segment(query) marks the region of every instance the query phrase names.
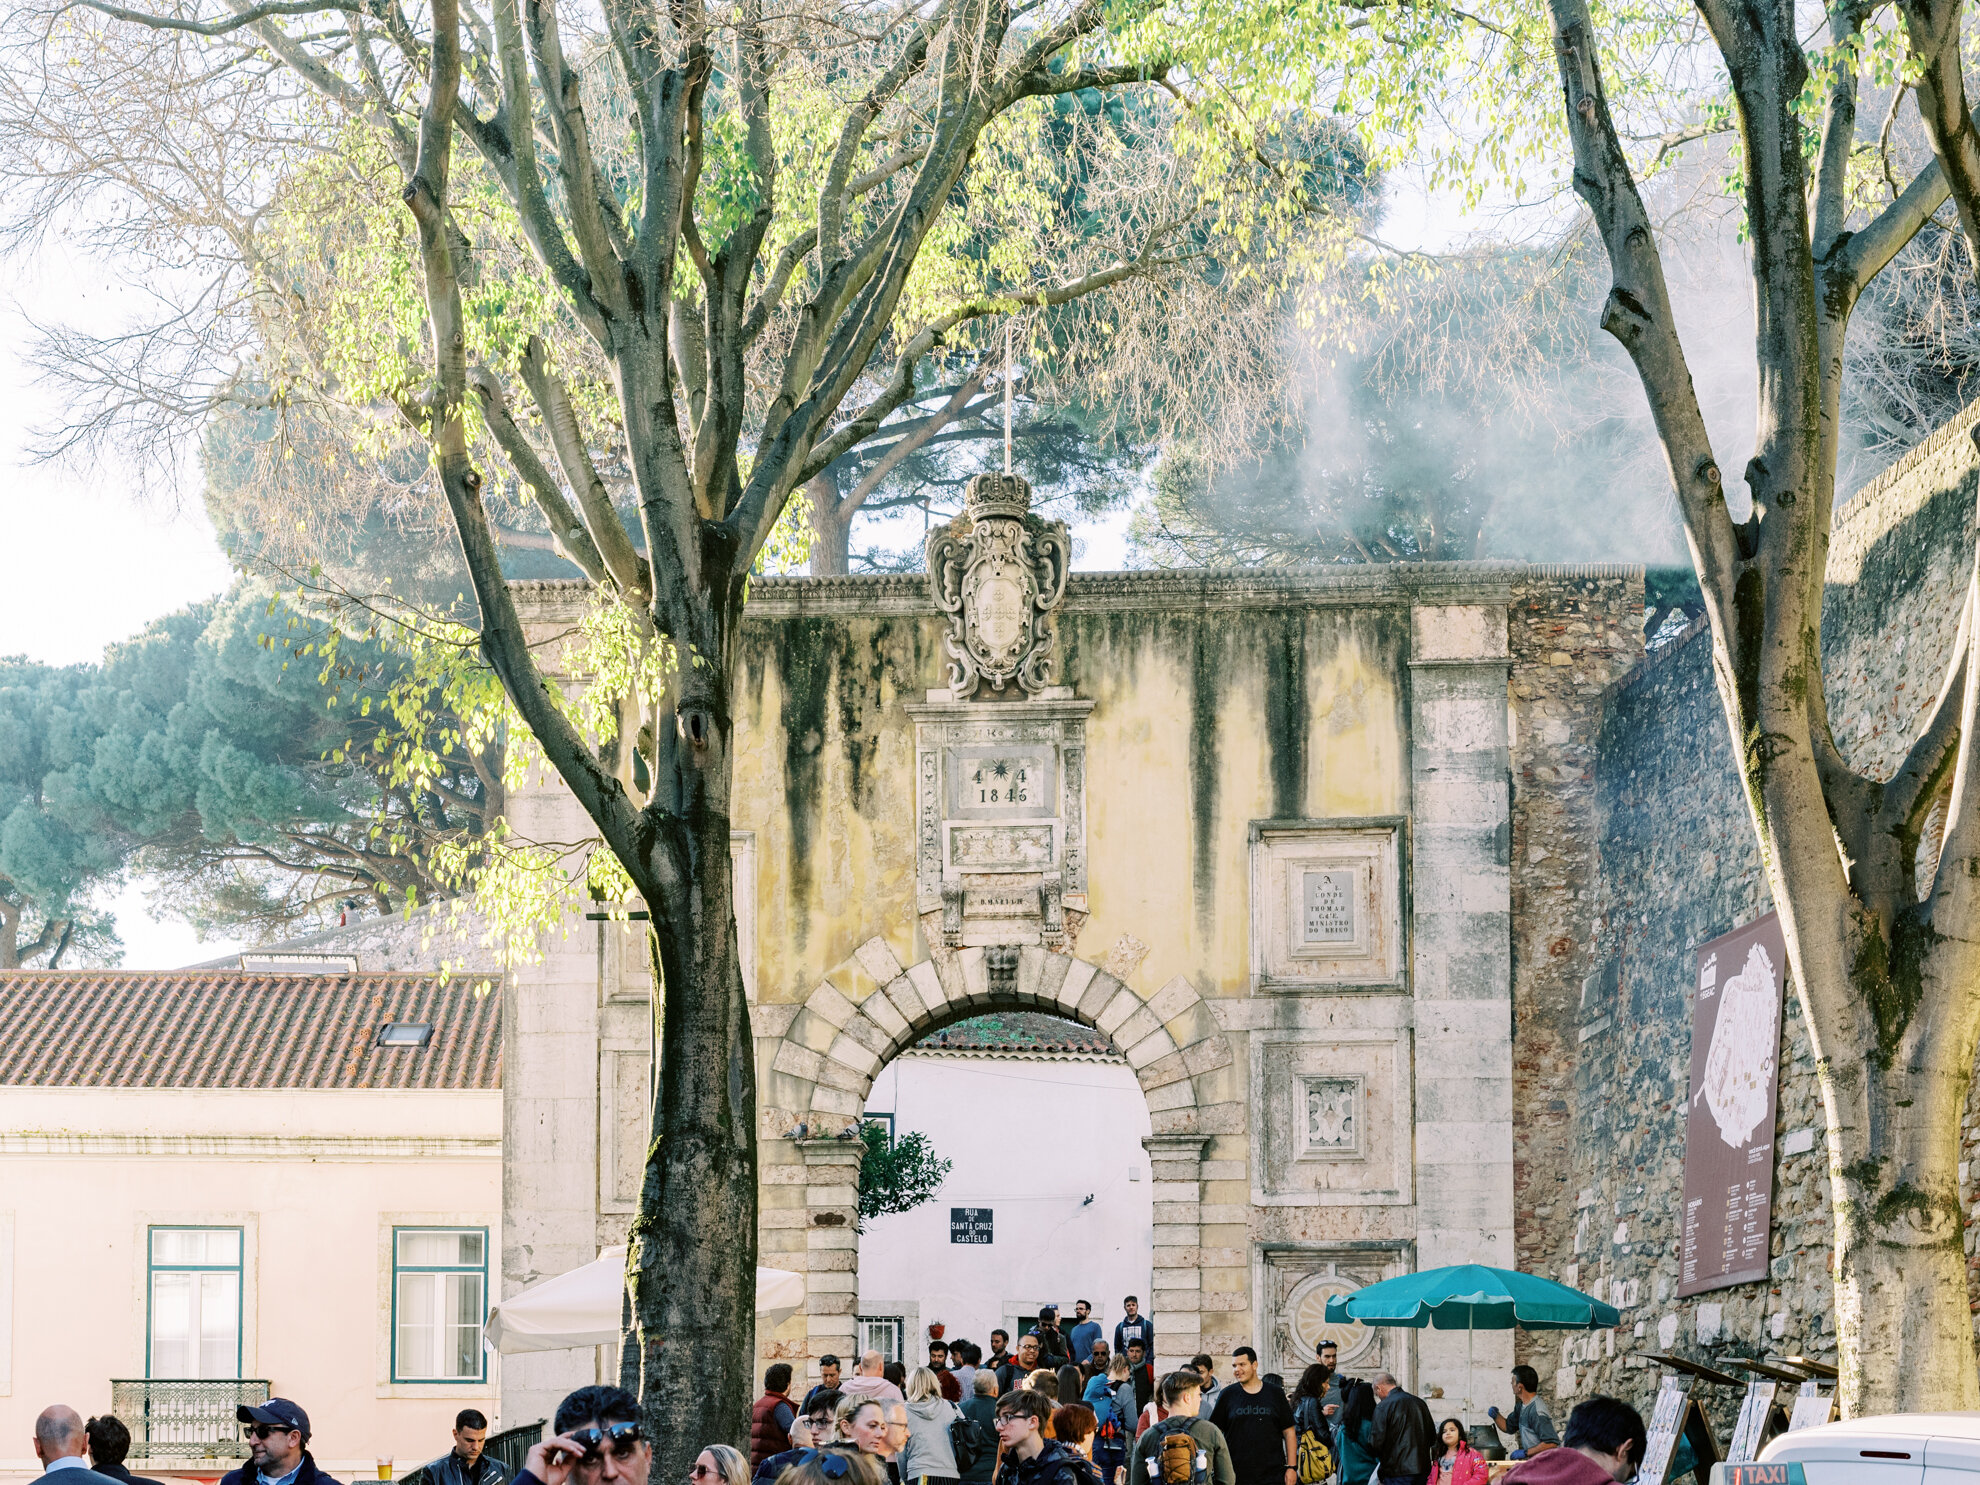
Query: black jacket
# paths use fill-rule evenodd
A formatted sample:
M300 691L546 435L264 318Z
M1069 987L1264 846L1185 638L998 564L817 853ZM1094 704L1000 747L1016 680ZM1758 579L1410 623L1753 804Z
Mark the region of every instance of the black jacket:
M1408 1477L1426 1475L1432 1466L1436 1427L1425 1401L1397 1387L1377 1405L1371 1433L1371 1441L1382 1475Z
M423 1471L426 1485L504 1485L509 1472L501 1462L484 1452L470 1470L451 1449L447 1454L425 1465Z
M1070 1348L1065 1333L1055 1324L1050 1328L1035 1324L1026 1334L1038 1341L1040 1354L1038 1366L1056 1371L1061 1366L1070 1363Z
M340 1485L340 1483L318 1469L312 1456L306 1448L302 1455L301 1468L293 1485ZM221 1485L261 1485L261 1476L251 1460L239 1468L229 1472L222 1477Z
M1054 1440L1047 1440L1038 1456L1028 1461L1020 1459L1014 1452L1007 1452L996 1478L996 1485L1099 1485L1097 1473L1090 1461Z
M162 1482L146 1477L135 1477L122 1462L111 1464L96 1463L92 1461L93 1472L119 1482L123 1485L162 1485Z

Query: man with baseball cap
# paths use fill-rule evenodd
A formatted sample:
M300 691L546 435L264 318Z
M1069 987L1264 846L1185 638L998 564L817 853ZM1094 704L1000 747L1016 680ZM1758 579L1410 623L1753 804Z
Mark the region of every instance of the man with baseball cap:
M319 1471L306 1446L311 1433L307 1415L295 1402L277 1397L255 1408L244 1404L237 1407L237 1418L245 1429L250 1455L249 1463L225 1475L220 1485L340 1485L329 1476Z

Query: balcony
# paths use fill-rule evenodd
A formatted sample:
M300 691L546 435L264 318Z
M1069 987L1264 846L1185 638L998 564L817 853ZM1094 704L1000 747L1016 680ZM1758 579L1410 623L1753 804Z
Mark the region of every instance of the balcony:
M257 1406L269 1400L270 1384L265 1380L112 1380L112 1412L129 1427L132 1437L131 1458L153 1461L240 1461L249 1454L235 1410L242 1404Z

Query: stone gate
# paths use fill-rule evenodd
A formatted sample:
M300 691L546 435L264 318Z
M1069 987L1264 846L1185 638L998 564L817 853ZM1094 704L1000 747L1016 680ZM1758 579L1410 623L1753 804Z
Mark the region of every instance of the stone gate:
M1549 1094L1566 1056L1549 1017L1526 1012L1577 979L1586 907L1576 812L1597 695L1641 650L1641 569L1468 563L1268 572L1064 573L1064 534L1025 514L1018 491L999 481L929 545L932 576L756 580L745 619L733 800L739 930L757 1040L762 1262L807 1273L807 1309L758 1339L759 1355L814 1373L816 1356L853 1349L857 1276L855 1125L877 1072L915 1040L986 1009L1041 1008L1100 1029L1122 1051L1149 1101L1155 1234L1148 1296L1162 1363L1254 1343L1271 1370L1309 1361L1326 1297L1391 1273L1467 1260L1509 1265L1567 1167ZM506 985L504 1292L586 1261L626 1232L645 1143L650 997L636 928L581 924ZM1462 1336L1387 1330L1344 1338L1357 1371L1382 1367L1453 1398L1501 1393L1513 1340L1481 1336L1468 1377ZM504 1417L532 1417L607 1360L550 1352L504 1365ZM558 789L521 795L513 811L523 833L572 839L576 806ZM571 619L582 596L573 586L518 584L526 616L546 634Z

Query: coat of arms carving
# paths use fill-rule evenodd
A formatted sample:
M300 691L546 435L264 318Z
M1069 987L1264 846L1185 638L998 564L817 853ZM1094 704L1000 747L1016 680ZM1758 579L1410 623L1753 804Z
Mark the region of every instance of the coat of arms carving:
M928 536L926 551L933 596L947 617L946 647L950 658L951 693L958 701L985 691L994 694L1015 689L1034 697L1057 683L1052 613L1064 595L1072 549L1066 524L1046 521L1030 513L1031 487L1022 478L1008 474L981 474L968 482L964 513Z

